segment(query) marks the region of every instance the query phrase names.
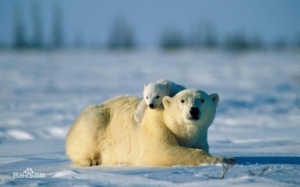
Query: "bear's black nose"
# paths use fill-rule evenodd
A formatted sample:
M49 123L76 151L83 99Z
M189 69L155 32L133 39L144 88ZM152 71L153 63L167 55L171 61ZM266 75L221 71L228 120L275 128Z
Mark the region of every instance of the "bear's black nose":
M152 109L154 109L154 104L149 104L149 107Z
M190 113L192 117L198 117L198 116L200 112L198 108L197 107L193 107L190 109Z

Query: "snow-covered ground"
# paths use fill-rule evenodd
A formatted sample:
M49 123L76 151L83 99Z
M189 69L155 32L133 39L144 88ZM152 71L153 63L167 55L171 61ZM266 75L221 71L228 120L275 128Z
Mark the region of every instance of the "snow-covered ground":
M300 186L300 52L273 52L227 53L219 51L180 51L172 52L150 51L120 52L90 51L28 52L0 52L0 186L24 186L155 186L272 186ZM89 104L101 102L116 95L125 94L141 95L144 83L155 81L160 78L165 78L184 85L189 88L196 88L211 93L216 92L221 96L215 120L209 130L210 154L236 157L237 164L230 167L224 179L219 179L223 169L221 165L206 165L191 167L184 166L164 167L142 167L122 165L116 166L78 167L72 165L69 159L65 156L64 139L68 130L81 110ZM267 170L260 176L262 170Z

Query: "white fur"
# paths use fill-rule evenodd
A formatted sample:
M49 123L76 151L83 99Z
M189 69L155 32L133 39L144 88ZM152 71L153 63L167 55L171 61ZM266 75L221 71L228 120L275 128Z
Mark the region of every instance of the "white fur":
M207 130L214 118L219 96L215 94L208 95L204 92L195 90L185 90L180 92L172 98L168 96L164 97L163 104L155 110L146 108L144 118L141 124L136 123L132 116L133 116L140 99L132 96L124 96L115 98L107 101L99 105L92 105L86 108L80 115L68 133L66 141L66 153L74 163L83 166L88 166L100 164L127 164L138 165L161 166L184 165L197 165L205 163L220 163L224 159L220 157L214 157L208 154L207 134ZM197 107L200 115L190 114L191 107ZM203 98L205 101L201 102Z
M147 107L154 109L158 107L162 104L162 100L164 96L169 96L173 97L175 95L179 92L185 89L186 88L182 86L174 83L174 82L166 80L161 79L153 83L145 84L144 86L143 95L143 99L140 103L135 113L134 118L136 121L140 123L144 115L144 112Z
M213 94L209 95L202 91L193 90L193 93L189 90L188 92L184 91L181 92L176 95L177 100L174 100L168 96L163 99L163 106L167 109L165 113L172 113L172 118L165 116L165 120L167 120L167 125L172 132L176 134L180 143L182 146L199 148L209 153L209 147L207 141L207 133L208 129L212 122L215 116L217 104L218 104L219 98L218 94ZM198 119L193 119L193 116L189 113L192 107L198 108L199 112ZM184 126L179 127L173 124L177 123L186 125Z

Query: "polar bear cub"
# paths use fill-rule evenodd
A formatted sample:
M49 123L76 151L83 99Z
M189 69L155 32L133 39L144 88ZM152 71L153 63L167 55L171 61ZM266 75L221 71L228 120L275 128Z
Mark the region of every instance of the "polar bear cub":
M163 97L167 96L171 96L172 97L182 90L186 89L186 88L173 82L168 80L161 79L153 83L149 83L144 85L143 95L143 99L139 104L134 116L135 121L140 123L144 115L144 113L145 109L149 106L150 109L154 109L161 105Z

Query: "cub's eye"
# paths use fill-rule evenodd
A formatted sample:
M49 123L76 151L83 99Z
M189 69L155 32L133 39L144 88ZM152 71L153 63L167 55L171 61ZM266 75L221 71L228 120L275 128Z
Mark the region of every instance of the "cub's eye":
M148 99L148 97L145 98Z
M181 99L181 103L184 103L186 101L182 100Z
M158 97L160 96L156 96L156 99L160 98Z
M203 103L206 101L203 99L201 99L200 102Z

